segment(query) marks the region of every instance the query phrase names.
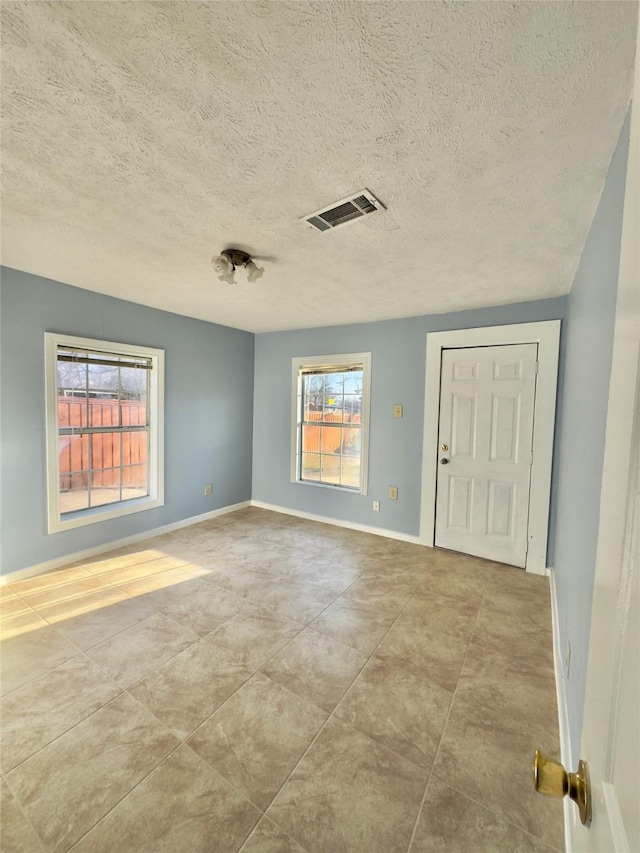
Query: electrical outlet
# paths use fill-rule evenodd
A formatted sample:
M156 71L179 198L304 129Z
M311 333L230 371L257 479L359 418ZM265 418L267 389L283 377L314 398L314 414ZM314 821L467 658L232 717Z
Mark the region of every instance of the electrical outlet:
M402 418L403 416L403 408L402 404L395 404L393 407L393 417L396 418Z
M388 496L390 500L397 500L398 498L398 488L394 486L390 486L388 490Z
M204 491L204 495L209 497L212 493L212 485L213 484L209 483L205 485Z
M567 646L565 658L565 679L569 679L570 672L571 654L571 646L569 642L567 642Z
M372 502L372 507L374 512L379 512L380 510L380 503L377 499Z

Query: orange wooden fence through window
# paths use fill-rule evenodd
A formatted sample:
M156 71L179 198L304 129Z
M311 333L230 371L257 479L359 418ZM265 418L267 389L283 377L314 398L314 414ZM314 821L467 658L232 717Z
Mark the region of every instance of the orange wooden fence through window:
M89 469L89 446L91 442L92 473L91 488L117 488L120 484L120 466L127 466L122 468L122 486L147 487L148 431L130 433L102 433L59 436L59 457L60 491L86 489L88 485ZM118 407L122 407L122 425L144 425L146 421L146 404L136 401L90 398L87 414L86 400L63 396L58 397L58 417L59 427L101 427L118 426Z
M339 452L341 444L344 451L354 445L358 448L360 429L349 428L349 423L360 424L360 414L356 413L350 418L348 414L344 413L344 423L342 411L326 413L318 411L307 411L305 415L305 421L322 421L316 425L305 425L303 433L304 438L302 452L321 453L326 454Z

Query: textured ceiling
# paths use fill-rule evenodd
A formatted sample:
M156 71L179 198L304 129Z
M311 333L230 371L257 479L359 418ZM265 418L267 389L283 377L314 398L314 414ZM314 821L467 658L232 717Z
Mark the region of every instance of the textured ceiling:
M2 3L3 126L2 187L2 260L5 265L144 304L253 331L263 331L369 321L556 296L569 291L630 97L637 6L636 2L210 2L4 2ZM326 234L314 232L297 218L367 186L388 210ZM217 280L209 259L229 245L266 257L261 281L232 287Z

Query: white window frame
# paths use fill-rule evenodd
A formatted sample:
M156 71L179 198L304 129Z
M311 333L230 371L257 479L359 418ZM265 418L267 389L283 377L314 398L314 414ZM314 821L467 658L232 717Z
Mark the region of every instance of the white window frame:
M290 478L291 482L306 486L336 490L346 494L366 495L368 487L371 369L371 352L299 357L292 358L291 433L291 459ZM361 411L361 436L360 483L357 489L300 479L300 471L302 402L302 370L307 367L332 366L339 372L341 366L351 366L355 364L362 364L363 376Z
M48 532L51 534L136 513L164 505L164 350L47 332L45 336L45 364L47 491ZM150 420L149 433L149 495L101 507L95 507L61 515L59 494L58 395L57 359L58 347L85 349L118 355L127 355L151 359L152 367L150 374L149 403Z

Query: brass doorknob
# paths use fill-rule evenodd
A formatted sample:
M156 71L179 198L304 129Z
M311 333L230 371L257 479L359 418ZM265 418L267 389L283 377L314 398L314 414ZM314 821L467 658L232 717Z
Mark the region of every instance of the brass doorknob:
M440 464L444 465L448 464L449 460L446 458L441 458L440 460Z
M544 754L540 750L536 750L534 755L533 770L533 778L535 790L548 796L563 797L567 794L578 805L581 822L586 826L590 826L592 813L590 783L587 762L579 761L578 773L567 773L562 765Z

